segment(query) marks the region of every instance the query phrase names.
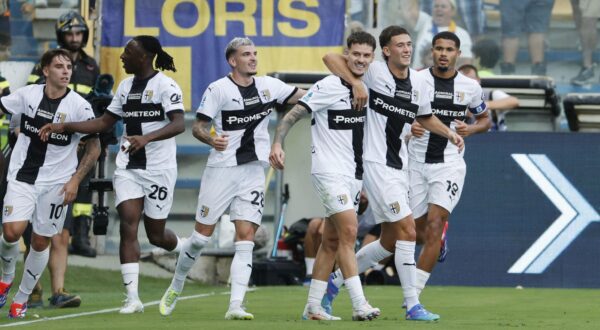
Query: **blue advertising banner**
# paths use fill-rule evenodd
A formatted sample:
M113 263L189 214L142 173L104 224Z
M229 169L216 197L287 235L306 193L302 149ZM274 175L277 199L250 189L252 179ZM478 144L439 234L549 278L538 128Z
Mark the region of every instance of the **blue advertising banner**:
M275 71L326 71L320 58L328 51L341 51L343 42L346 0L130 0L103 0L102 5L102 20L101 63L102 71L115 75L117 82L126 77L119 58L122 49L134 35L156 35L167 52L174 56L177 73L166 72L182 86L186 109L195 109L198 105L203 92L209 83L227 74L230 69L224 57L224 50L227 44L235 36L249 36L257 45L259 74Z
M465 160L467 164L467 175L461 201L451 216L448 235L450 251L445 263L436 265L430 284L460 285L559 287L600 287L600 186L600 134L546 133L491 133L467 138Z

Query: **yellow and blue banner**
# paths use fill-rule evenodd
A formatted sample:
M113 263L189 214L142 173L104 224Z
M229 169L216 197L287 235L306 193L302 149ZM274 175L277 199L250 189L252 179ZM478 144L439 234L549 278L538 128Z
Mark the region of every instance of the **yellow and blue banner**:
M174 58L177 72L165 72L176 80L183 90L186 110L194 110L198 105L205 88L213 81L227 74L230 70L224 55L225 46L233 37L246 36L252 39L257 46L259 75L277 71L327 71L321 60L326 52L341 51L343 43L346 0L103 0L102 7L101 71L114 75L117 83L126 77L119 57L126 43L135 35L151 35L158 38L166 51Z

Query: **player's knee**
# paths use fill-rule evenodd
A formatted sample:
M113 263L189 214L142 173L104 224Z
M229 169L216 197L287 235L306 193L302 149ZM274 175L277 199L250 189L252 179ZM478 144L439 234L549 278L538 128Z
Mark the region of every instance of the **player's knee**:
M320 249L322 249L326 252L334 252L334 254L337 250L339 242L337 238L326 238L328 239L323 239L321 245Z
M357 232L357 227L355 226L351 226L353 227L347 226L349 227L342 228L339 233L339 236L340 244L349 244L354 245L354 244L356 240Z
M6 225L3 229L2 237L3 236L5 241L9 243L13 243L17 241L21 238L22 235L23 234L13 228L9 227L7 229Z
M33 235L32 238L31 244L31 248L36 251L42 251L46 250L49 247L50 243L50 238L36 235Z
M148 233L148 235L147 236L150 243L151 244L155 246L162 247L163 243L163 237L162 233L160 234Z
M426 241L439 241L442 235L444 224L443 220L440 218L432 218L434 219L429 219L428 222L426 229L425 238Z

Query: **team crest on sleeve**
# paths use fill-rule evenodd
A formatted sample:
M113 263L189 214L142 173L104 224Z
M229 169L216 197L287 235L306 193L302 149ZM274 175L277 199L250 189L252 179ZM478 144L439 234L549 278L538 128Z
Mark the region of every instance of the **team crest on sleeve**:
M337 201L342 205L346 205L348 202L348 196L346 194L342 194L337 196Z
M150 102L152 100L153 94L153 90L146 90L144 93L143 97L146 102Z
M399 214L400 210L400 205L398 201L394 202L389 205L390 209L390 211L394 214Z
M207 217L209 213L209 208L207 206L203 205L200 210L200 213L201 217Z
M12 214L13 210L13 206L7 205L5 206L4 206L3 210L3 214L4 216L8 216Z

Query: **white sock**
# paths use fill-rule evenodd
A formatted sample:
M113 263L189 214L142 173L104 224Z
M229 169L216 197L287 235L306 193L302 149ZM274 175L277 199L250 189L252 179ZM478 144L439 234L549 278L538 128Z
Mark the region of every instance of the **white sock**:
M311 277L313 269L315 261L315 258L313 258L305 257L306 275Z
M392 255L394 252L387 251L381 244L379 240L377 240L370 243L359 250L356 254L358 270L358 274L362 273L378 264L378 262Z
M177 292L181 292L183 289L187 275L190 270L193 266L202 249L208 242L210 238L201 234L194 230L191 236L187 239L183 240L181 251L179 255L174 276L171 283L171 287Z
M25 262L22 280L17 294L15 295L14 302L22 304L27 302L28 298L36 284L39 280L48 262L49 256L49 248L39 252L31 248Z
M332 278L333 276L332 283L339 289L344 284L344 280L343 275L341 271L342 270L338 268L335 272L332 273Z
M317 280L313 278L310 285L307 304L311 305L315 305L320 306L322 298L323 298L327 289L327 282L323 281Z
M416 271L416 278L415 287L417 295L419 297L426 284L431 274L423 270L417 268Z
M239 241L235 243L235 254L230 268L231 280L231 287L230 306L239 306L243 302L252 270L252 252L255 244L251 241Z
M4 283L12 283L14 279L15 275L15 268L17 260L19 253L19 246L18 242L8 243L2 235L0 242L0 254L2 262L2 277L1 281Z
M170 252L174 252L179 253L181 251L183 244L184 241L185 243L185 239L181 239L180 237L176 236L177 240L177 242L176 247Z
M407 306L407 310L409 310L415 305L419 303L418 296L415 289L416 275L416 265L414 257L415 251L415 242L397 240L396 242L395 259L395 263L400 281L402 286L404 296Z
M139 299L138 292L139 268L139 263L127 263L125 264L121 264L121 271L123 279L123 285L125 286L127 293L127 297L130 299Z
M360 308L366 301L363 291L359 276L357 275L349 278L344 281L349 294L351 299L353 308L356 309Z

